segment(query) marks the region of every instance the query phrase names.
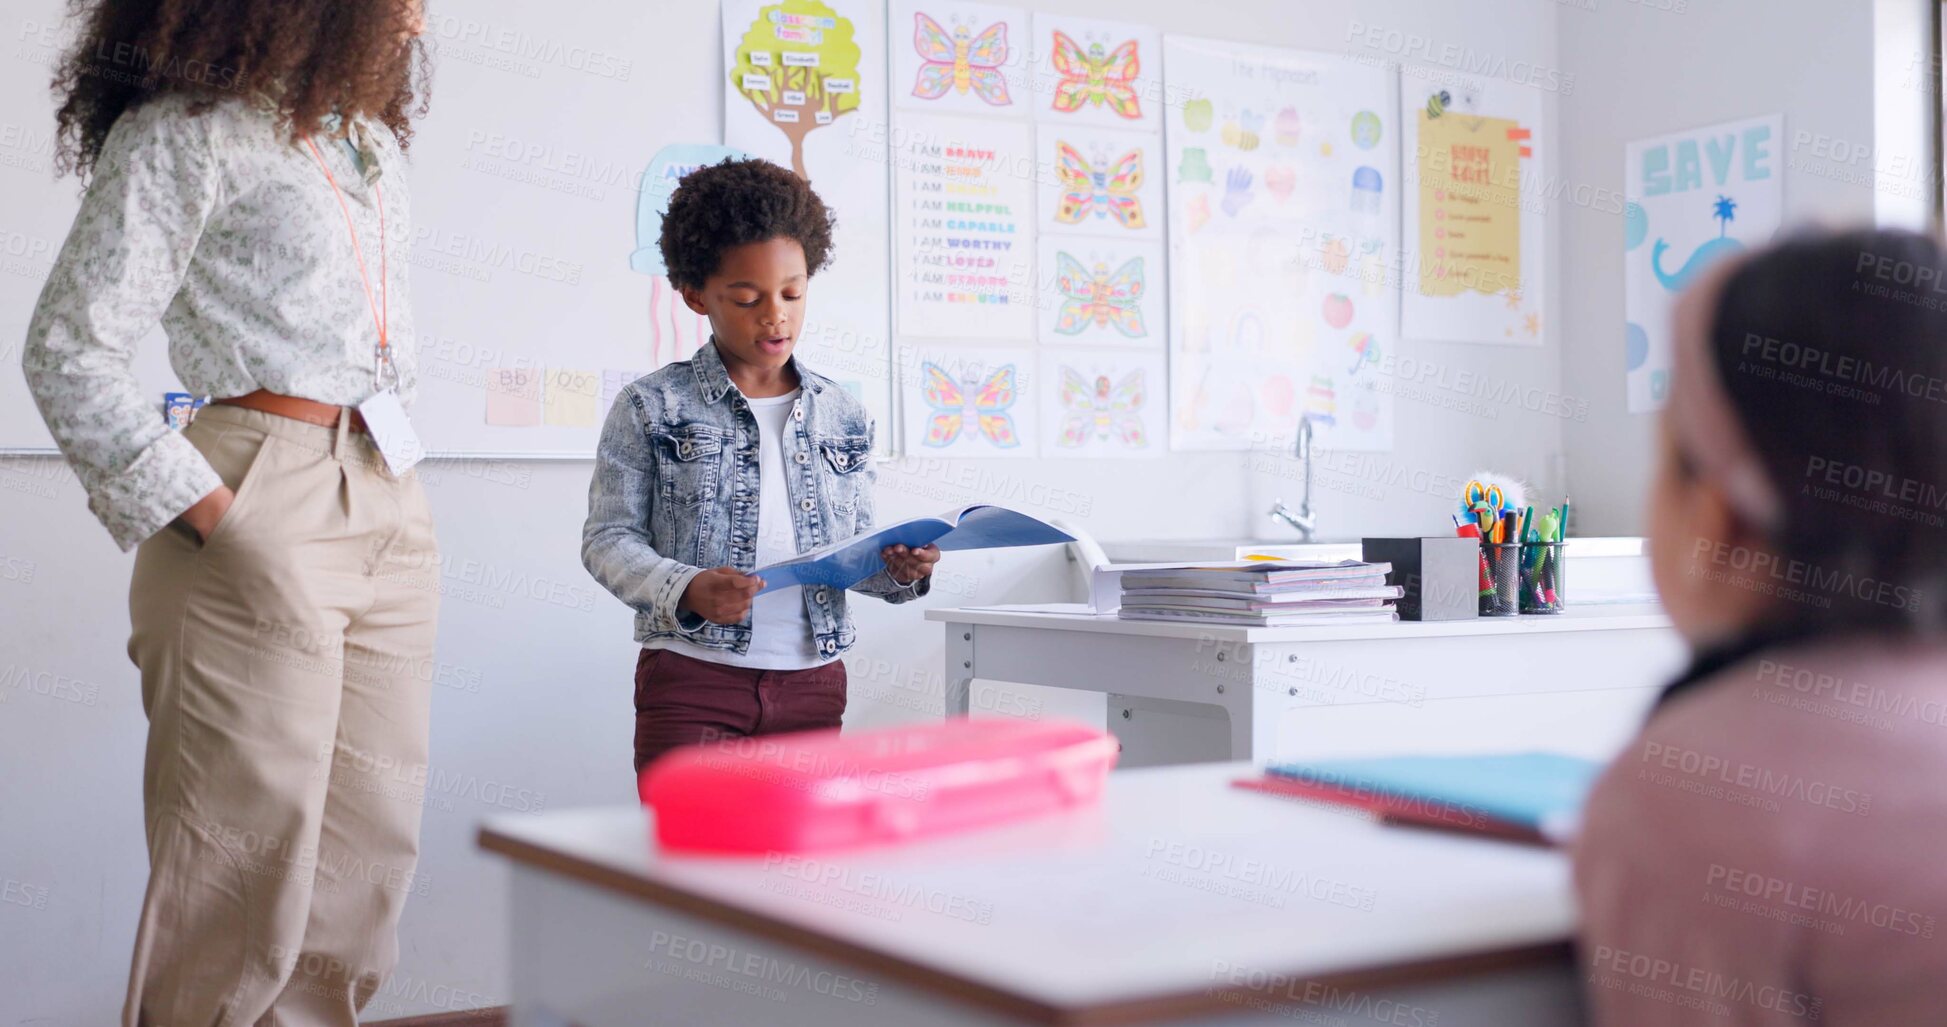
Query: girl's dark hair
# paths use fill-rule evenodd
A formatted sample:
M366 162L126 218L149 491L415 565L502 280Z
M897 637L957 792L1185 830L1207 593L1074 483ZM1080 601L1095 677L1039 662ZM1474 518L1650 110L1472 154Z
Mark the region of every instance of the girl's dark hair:
M1947 251L1932 237L1895 229L1797 235L1748 257L1729 276L1718 299L1710 343L1728 397L1781 503L1781 516L1768 541L1789 566L1764 569L1759 579L1795 595L1780 604L1786 623L1821 632L1849 627L1938 632L1947 611Z
M720 267L723 251L736 246L778 238L795 239L803 248L808 275L815 276L829 260L836 218L807 183L790 170L764 159L731 159L696 169L683 177L671 197L658 242L672 286L698 288Z
M410 144L410 118L424 112L424 100L415 98L414 81L425 82L428 62L416 34L421 0L71 0L71 16L80 26L79 37L57 66L52 88L59 98L57 166L85 177L91 172L111 128L122 114L163 93L185 93L212 102L225 97L268 98L293 137L320 130L327 115L365 116L387 124L404 148Z

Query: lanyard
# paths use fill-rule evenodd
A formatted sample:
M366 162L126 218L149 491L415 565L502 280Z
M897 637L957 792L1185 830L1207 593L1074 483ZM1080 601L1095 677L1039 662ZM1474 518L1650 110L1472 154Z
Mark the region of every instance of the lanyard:
M375 298L356 229L346 200L315 142L307 135L305 139L332 189L344 214L361 280L378 333L374 356L375 385L381 391L398 386L398 373L393 361L388 339L389 295L383 191L375 181L373 185L378 203L381 278L378 293ZM385 380L388 370L391 376L390 384Z

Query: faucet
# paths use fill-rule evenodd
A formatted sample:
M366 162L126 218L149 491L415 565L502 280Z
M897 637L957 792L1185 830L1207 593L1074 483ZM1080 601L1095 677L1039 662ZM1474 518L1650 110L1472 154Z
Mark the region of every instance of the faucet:
M1268 516L1290 526L1300 533L1301 541L1310 542L1314 539L1317 523L1316 516L1311 504L1313 427L1309 415L1301 417L1297 430L1295 455L1303 467L1303 493L1299 508L1294 512L1279 499L1275 499Z

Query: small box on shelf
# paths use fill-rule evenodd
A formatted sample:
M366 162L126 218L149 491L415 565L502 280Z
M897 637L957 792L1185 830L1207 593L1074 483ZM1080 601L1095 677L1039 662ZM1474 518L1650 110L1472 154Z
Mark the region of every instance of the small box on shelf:
M1362 560L1391 563L1386 583L1402 587L1403 595L1395 604L1400 620L1439 621L1479 617L1480 573L1480 547L1476 539L1451 537L1362 538Z

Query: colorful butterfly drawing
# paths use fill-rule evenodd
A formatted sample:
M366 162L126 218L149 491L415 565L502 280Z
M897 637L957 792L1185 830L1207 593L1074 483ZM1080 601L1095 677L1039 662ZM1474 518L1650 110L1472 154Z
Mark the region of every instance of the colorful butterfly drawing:
M1065 252L1057 252L1056 287L1065 297L1059 310L1055 331L1067 335L1079 334L1092 325L1098 328L1113 326L1125 336L1138 339L1147 335L1140 306L1145 290L1144 262L1141 256L1132 257L1111 275L1105 263L1097 263L1092 271Z
M1132 370L1113 386L1108 375L1098 375L1091 381L1068 366L1063 366L1060 400L1065 412L1057 443L1064 447L1079 447L1092 439L1105 441L1113 438L1128 447L1140 448L1147 446L1147 435L1140 414L1146 399L1145 377L1142 368Z
M1132 149L1124 154L1106 171L1097 170L1068 142L1058 142L1056 172L1062 191L1056 214L1056 221L1067 224L1079 223L1091 213L1098 218L1111 216L1124 227L1134 230L1144 229L1146 222L1138 194L1144 179L1142 148Z
M1139 71L1140 62L1136 40L1125 41L1112 52L1105 53L1101 43L1093 41L1086 52L1069 36L1058 30L1053 33L1053 66L1060 78L1053 99L1053 109L1065 113L1077 111L1086 105L1105 106L1122 118L1133 120L1141 118L1139 98L1132 84Z
M1012 104L1005 81L998 69L1005 64L1008 54L1005 22L995 22L974 37L964 25L955 26L951 37L937 21L925 14L916 12L914 45L923 62L913 89L913 95L926 99L938 99L950 89L963 96L970 90L989 105L1002 106Z
M969 419L977 426L977 431L996 447L1006 449L1020 445L1011 413L1006 412L1016 400L1015 366L1009 363L997 369L981 383L972 374L959 381L931 360L923 363L924 399L933 409L924 444L936 448L950 446L969 430Z

